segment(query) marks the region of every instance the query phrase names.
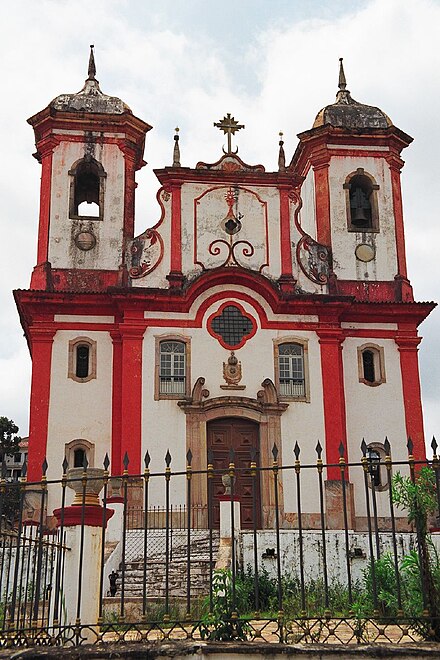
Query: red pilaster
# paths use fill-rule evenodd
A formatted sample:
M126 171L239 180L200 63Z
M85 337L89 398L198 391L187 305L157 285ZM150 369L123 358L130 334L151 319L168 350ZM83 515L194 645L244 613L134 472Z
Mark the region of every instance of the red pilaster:
M313 165L315 181L315 203L316 213L317 235L317 241L322 244L331 247L331 233L330 210L330 199L329 180L328 176L329 170L329 161Z
M171 207L171 244L170 267L170 272L167 278L171 288L181 288L183 283L182 266L181 222L181 183L173 183L171 187L172 200Z
M37 258L37 266L48 261L49 228L50 224L51 183L52 175L52 167L53 153L52 146L42 152L42 166L40 190L40 202L39 225L38 235Z
M42 475L42 464L46 455L50 393L52 347L55 330L47 326L35 324L30 329L32 360L32 372L30 410L29 445L27 479L31 482L40 480Z
M418 360L418 345L421 341L421 337L403 338L398 337L396 340L400 354L400 361L405 414L406 432L408 437L411 437L414 445L413 454L416 460L426 460L426 455L422 407Z
M113 363L112 386L112 433L111 462L110 466L112 475L119 475L123 473L121 462L122 452L122 412L121 408L122 404L122 342L120 332L110 332L113 344Z
M135 200L135 190L136 186L135 179L135 161L134 154L132 154L126 149L124 150L125 170L125 180L124 203L124 239L132 239L134 236L134 222Z
M292 253L290 227L290 211L289 188L280 188L280 240L281 262L281 270L280 285L282 290L294 292L295 281L292 272Z
M348 454L346 432L346 416L342 351L343 335L339 330L322 330L318 331L320 347L325 428L326 458L326 463L339 464L339 448L341 441L345 448L345 458L348 462ZM327 480L340 480L340 469L337 465L327 469Z
M126 318L120 328L122 339L121 418L122 422L121 445L121 461L126 451L129 458L129 474L135 474L140 473L141 465L141 433L142 411L142 357L143 337L145 330L145 324L141 318Z
M391 178L395 226L398 274L400 277L407 278L407 272L405 248L405 242L403 216L403 209L401 191L400 172L404 162L399 158L395 157L389 159Z

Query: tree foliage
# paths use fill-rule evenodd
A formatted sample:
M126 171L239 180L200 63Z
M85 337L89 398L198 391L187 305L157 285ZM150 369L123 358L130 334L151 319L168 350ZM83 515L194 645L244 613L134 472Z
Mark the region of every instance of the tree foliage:
M2 462L5 456L11 456L19 450L19 445L21 438L18 434L19 428L13 421L4 416L0 416L0 460Z

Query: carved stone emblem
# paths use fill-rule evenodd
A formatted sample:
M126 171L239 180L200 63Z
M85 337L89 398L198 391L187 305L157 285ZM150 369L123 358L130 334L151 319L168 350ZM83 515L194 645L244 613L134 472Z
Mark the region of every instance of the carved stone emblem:
M232 351L227 361L223 363L223 377L227 384L225 385L220 385L221 389L230 389L241 390L245 389L246 385L239 385L242 378L242 371L241 362L239 362L236 356L234 351Z

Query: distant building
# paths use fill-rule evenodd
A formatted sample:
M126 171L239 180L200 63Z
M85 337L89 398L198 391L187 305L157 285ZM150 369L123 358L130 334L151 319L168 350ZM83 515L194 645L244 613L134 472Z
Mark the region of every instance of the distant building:
M17 481L21 476L24 463L27 461L28 449L28 437L24 437L19 444L19 450L12 455L6 455L5 458L6 472L5 477L7 481Z
M402 150L413 141L381 109L356 102L348 92L341 61L337 101L319 111L311 128L301 133L295 153L286 160L282 138L279 144L279 168L274 173L242 161L232 143L242 126L229 113L215 124L228 142L216 163L199 162L193 167L181 166L179 135L175 133L172 165L154 170L159 182L157 224L134 237L135 174L143 165L145 135L152 127L136 117L124 102L101 92L91 52L87 81L80 93L60 95L29 121L35 132L38 161L42 167L37 261L29 289L14 292L34 364L31 397L28 479L39 479L43 461L47 456L49 478L59 478L64 455L70 466L100 466L108 452L111 474L121 474L126 452L130 474L142 473L144 452L150 451L152 469L163 470L165 451L170 448L173 470L184 470L187 449L193 453L193 470L205 469L211 451L215 468L226 472L232 447L238 467L249 466L253 450L259 466L272 466L272 446L277 443L280 462L292 464L294 443L299 442L302 464L316 464L316 443L321 441L324 462L327 526L341 527L340 501L333 496L340 486L340 450L348 460L359 460L361 442L364 437L373 458L384 457L384 436L390 439L394 461L407 459L406 440L411 435L415 459L424 459L425 451L417 351L420 340L417 329L435 305L415 301L407 272L400 178ZM269 471L260 480L257 517L262 528L269 524L275 509ZM280 474L282 526L294 525L295 481ZM361 476L349 473L353 521L361 527L366 516ZM240 474L236 486L244 528L251 523L250 475ZM304 475L303 524L316 525L319 507L316 487L308 488ZM191 494L194 506L206 503L206 483L195 478ZM185 501L185 479L170 495L175 504ZM152 488L151 505L163 500L160 490ZM220 477L215 481L214 498L224 492ZM388 495L378 491L378 507L385 506Z

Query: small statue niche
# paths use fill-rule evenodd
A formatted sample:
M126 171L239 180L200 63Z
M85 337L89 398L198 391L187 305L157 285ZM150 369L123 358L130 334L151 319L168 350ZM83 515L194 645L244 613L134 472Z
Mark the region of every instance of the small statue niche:
M236 356L234 351L232 351L227 361L223 363L223 377L226 382L226 385L222 384L220 385L221 389L228 390L244 390L246 386L239 384L242 378L242 371L241 362L239 362Z

